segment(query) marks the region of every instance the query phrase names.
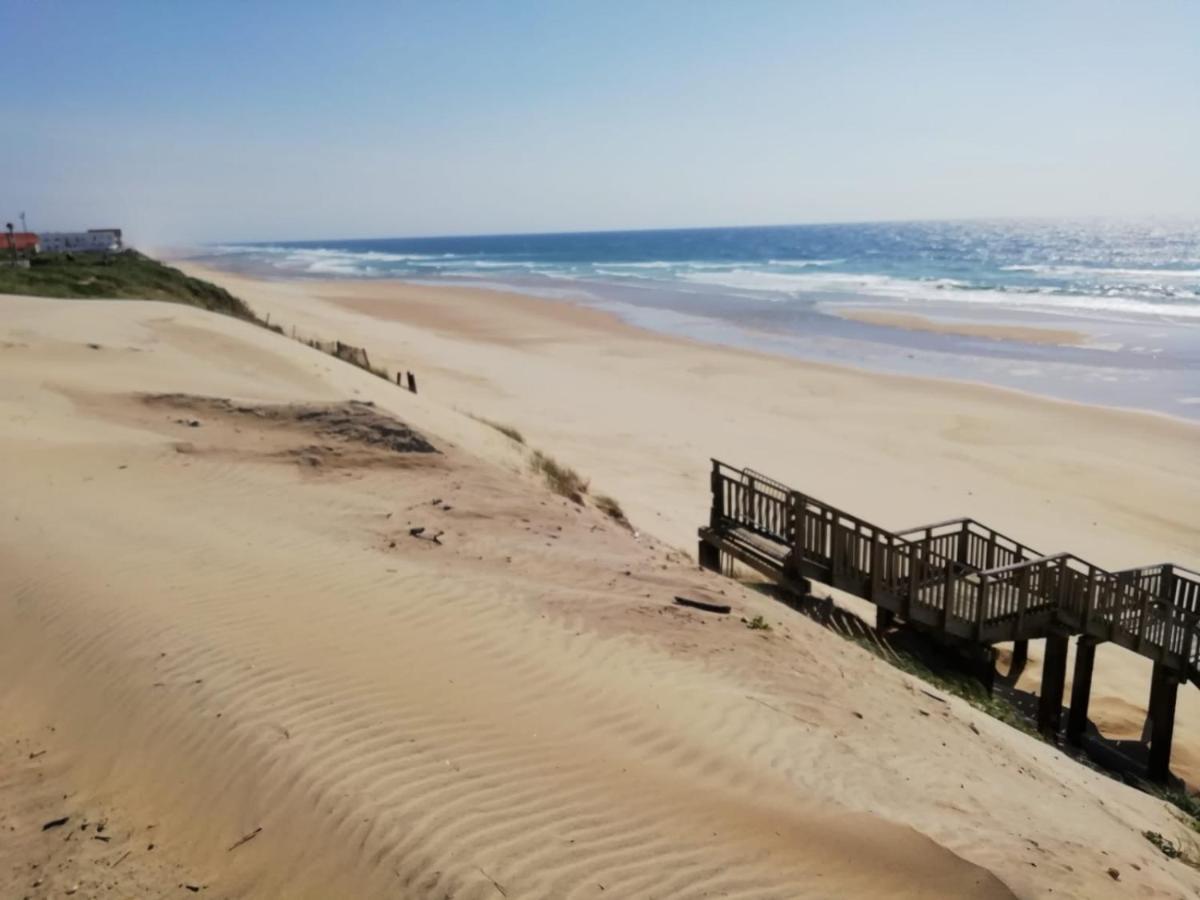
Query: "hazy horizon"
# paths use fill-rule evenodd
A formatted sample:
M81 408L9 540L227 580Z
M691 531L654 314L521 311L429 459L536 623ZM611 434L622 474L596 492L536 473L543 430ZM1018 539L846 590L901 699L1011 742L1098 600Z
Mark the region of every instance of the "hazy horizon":
M1152 214L1055 216L976 216L921 218L855 219L812 221L751 222L730 225L718 223L679 226L675 225L570 229L538 231L506 231L437 233L325 235L309 237L293 237L286 235L275 235L265 238L240 238L235 235L194 242L197 246L223 244L234 246L277 242L283 244L309 243L320 244L331 241L360 242L397 240L405 241L474 238L563 236L671 232L806 228L849 226L924 224L1018 223L1041 224L1077 222L1082 223L1200 225L1200 214Z
M1200 11L1194 4L1018 3L991 10L948 3L842 5L621 3L589 8L525 2L499 8L489 5L362 4L340 13L325 5L214 3L199 7L140 4L102 8L72 2L0 9L0 49L14 72L38 73L31 89L0 93L6 149L21 165L0 178L0 219L13 221L24 210L34 231L118 224L139 244L580 232L944 220L1137 218L1192 219L1200 212L1200 60L1194 50Z

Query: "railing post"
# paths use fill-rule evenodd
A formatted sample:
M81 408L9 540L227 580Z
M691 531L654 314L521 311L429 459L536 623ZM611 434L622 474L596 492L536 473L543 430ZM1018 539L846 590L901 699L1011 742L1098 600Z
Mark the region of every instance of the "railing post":
M1025 566L1021 571L1018 588L1018 604L1016 624L1016 629L1018 638L1021 633L1028 600L1030 573L1030 566Z
M882 593L882 558L881 545L878 539L878 535L873 532L870 539L871 540L869 557L870 561L870 600L878 606Z
M1143 595L1139 618L1137 644L1137 653L1143 653L1145 648L1146 632L1148 625L1148 615L1152 596L1149 591L1141 590L1142 595Z
M1157 657L1160 661L1165 662L1169 653L1170 653L1175 630L1177 617L1173 606L1165 602L1161 602L1157 605L1163 618L1162 635L1160 645L1160 651Z
M724 487L720 469L720 464L715 458L712 462L711 484L712 496L712 503L710 515L710 526L715 529L719 529L725 516L724 501Z
M986 619L986 608L990 583L990 576L982 575L978 581L975 617L975 639L978 643L983 641L983 629Z
M918 579L919 557L918 549L920 545L910 542L907 545L908 550L909 570L909 585L907 595L909 605L916 599ZM908 612L906 607L906 618Z
M1176 593L1176 576L1174 572L1174 568L1172 564L1168 563L1163 565L1160 575L1159 586L1159 597L1173 608L1175 607Z
M940 614L940 627L944 632L955 596L955 581L954 562L943 556L946 570L943 578L942 607Z
M745 514L746 521L752 531L757 531L762 530L759 523L760 499L757 489L757 482L753 475L748 475L746 482L746 495L748 510Z
M798 559L803 558L805 554L808 528L808 515L806 505L796 492L792 491L789 494L789 500L796 518L795 533L793 543L794 556Z
M1089 631L1096 590L1096 571L1094 567L1089 565L1088 572L1088 584L1084 599L1084 606L1081 624L1081 631L1087 634Z
M969 545L969 522L965 520L962 524L958 539L957 554L957 562L963 565L969 565L968 553Z
M1061 622L1064 617L1064 611L1074 613L1071 609L1070 595L1071 595L1073 571L1069 566L1067 558L1061 558L1057 564L1057 572L1058 582L1056 594L1057 612L1057 617ZM1072 621L1072 625L1076 624Z

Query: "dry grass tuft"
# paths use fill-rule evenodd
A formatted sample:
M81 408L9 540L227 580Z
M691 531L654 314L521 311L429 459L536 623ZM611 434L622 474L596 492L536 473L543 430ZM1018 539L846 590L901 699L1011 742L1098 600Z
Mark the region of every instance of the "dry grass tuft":
M468 414L473 419L492 428L518 444L524 445L526 442L524 436L519 430L512 426L497 422L478 415Z
M568 466L563 465L540 451L534 451L531 458L531 467L542 474L551 490L581 505L590 483Z
M629 527L629 522L619 502L614 498L608 495L598 494L594 497L596 507L615 521L622 525Z

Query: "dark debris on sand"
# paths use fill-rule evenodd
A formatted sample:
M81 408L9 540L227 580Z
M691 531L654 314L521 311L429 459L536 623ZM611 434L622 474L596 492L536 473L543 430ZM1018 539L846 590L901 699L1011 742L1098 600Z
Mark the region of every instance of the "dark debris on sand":
M377 409L373 403L364 401L351 401L333 404L292 404L270 405L240 403L223 398L214 398L183 394L160 394L146 396L146 403L201 413L247 416L282 424L292 423L312 429L317 433L350 442L377 447L399 453L437 453L436 448L422 436L403 422Z

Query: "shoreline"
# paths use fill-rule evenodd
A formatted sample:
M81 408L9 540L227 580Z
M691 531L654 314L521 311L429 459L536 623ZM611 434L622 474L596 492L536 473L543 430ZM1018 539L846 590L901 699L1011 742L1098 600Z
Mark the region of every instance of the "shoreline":
M883 371L850 362L832 362L655 328L631 321L609 302L540 295L499 284L436 283L402 278L333 278L314 276L298 277L263 271L246 271L180 257L163 256L164 261L193 275L220 284L224 278L248 285L274 285L306 290L327 299L347 288L351 298L334 301L352 314L404 321L404 316L379 308L376 288L427 292L432 296L465 292L497 297L504 303L535 304L572 310L580 323L591 323L609 332L633 338L641 336L683 346L706 348L828 372L853 373L867 378L995 392L1036 402L1125 415L1146 416L1194 428L1200 436L1200 419L1158 409L1090 401L1059 396L1024 387L1017 387L964 377ZM830 315L898 329L984 338L996 343L1022 343L1026 334L1053 346L1068 347L1074 344L1052 340L1060 336L1086 341L1086 335L1072 329L1044 328L1037 326L962 323L962 332L957 323L909 313L864 307L847 307ZM361 302L359 287L368 289L370 309L354 307ZM742 325L741 330L756 334L756 329Z
M398 277L343 277L314 274L288 275L271 266L231 256L183 258L179 263L260 282L326 285L338 283L419 285L432 291L476 290L529 297L610 311L635 328L724 347L755 351L805 362L855 368L882 376L931 378L1016 390L1029 395L1124 410L1144 410L1200 424L1200 370L1192 346L1194 328L1154 322L1084 317L1067 311L1026 310L918 300L900 303L864 296L857 300L819 295L783 302L763 297L734 297L716 290L679 294L658 286L589 280L528 280Z

